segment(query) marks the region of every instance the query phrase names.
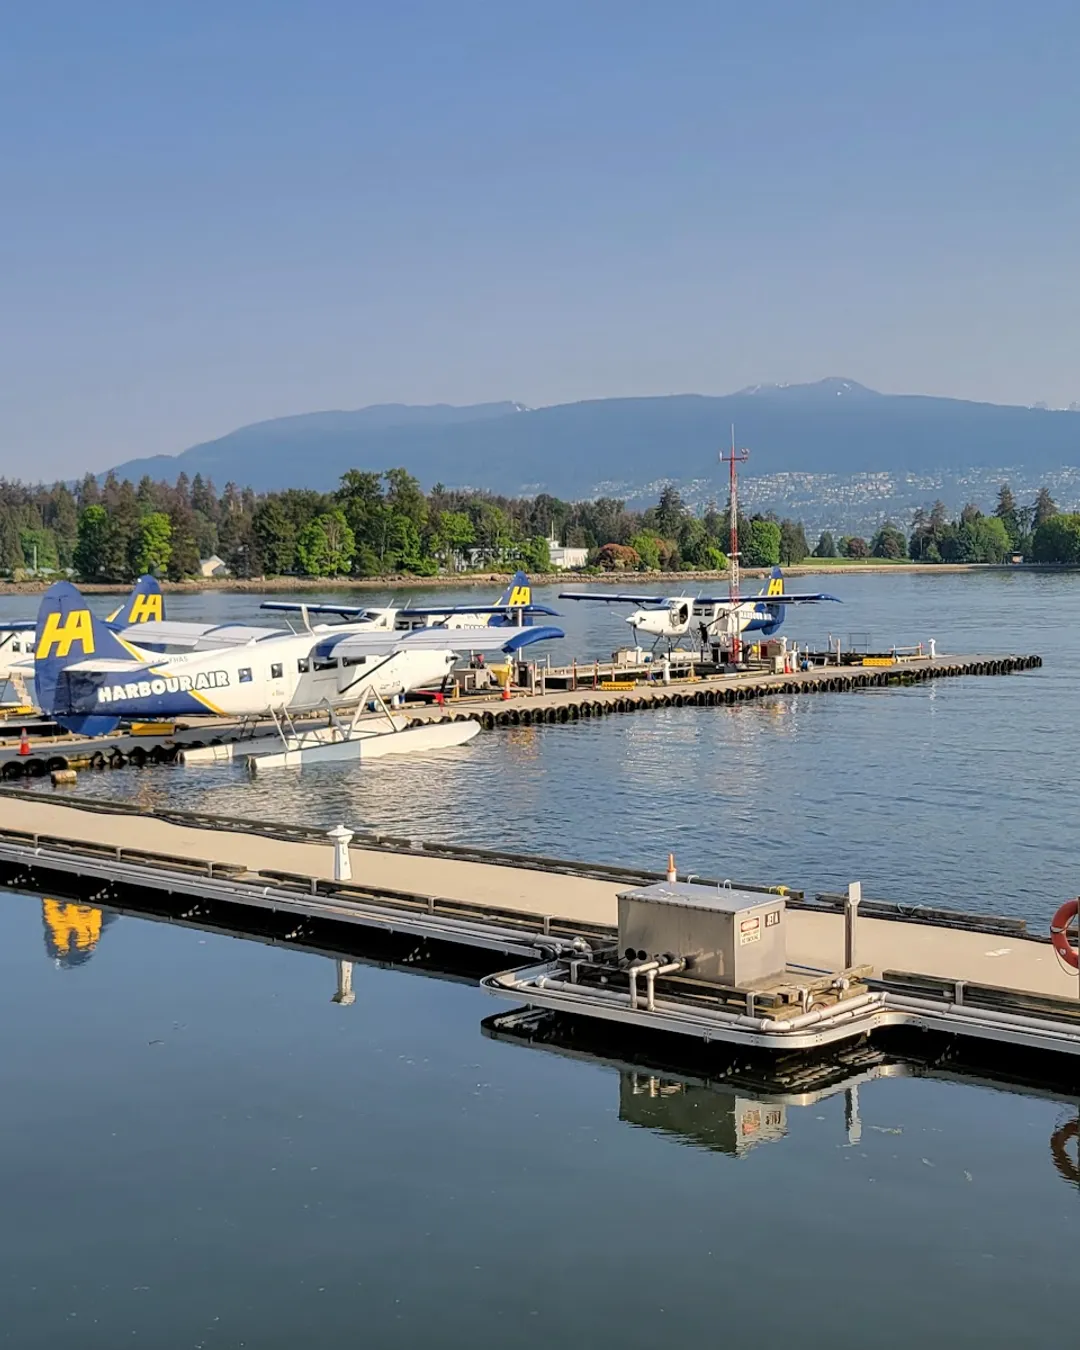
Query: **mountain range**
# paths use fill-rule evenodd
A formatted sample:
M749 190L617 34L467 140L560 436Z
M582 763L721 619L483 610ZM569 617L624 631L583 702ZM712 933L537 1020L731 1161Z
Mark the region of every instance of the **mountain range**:
M688 483L718 479L717 451L729 444L734 423L738 444L751 449L746 475L959 475L976 465L985 470L1020 465L1032 475L1080 463L1080 412L972 402L940 397L883 394L846 379L832 378L811 384L754 386L726 396L681 395L593 400L532 409L512 401L458 406L375 405L355 411L314 412L252 424L178 454L133 460L115 467L121 477L175 478L180 472L267 490L291 487L334 488L345 469L404 466L428 487L439 481L450 487L485 488L510 494L546 491L568 499L610 494L633 500L662 480Z

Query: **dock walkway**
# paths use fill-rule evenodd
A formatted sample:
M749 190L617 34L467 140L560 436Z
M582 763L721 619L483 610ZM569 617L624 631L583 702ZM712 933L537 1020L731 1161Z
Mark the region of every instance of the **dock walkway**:
M175 891L196 890L192 864L209 864L231 870L235 901L242 903L245 890L255 893L264 879L280 886L285 873L299 895L289 905L302 908L305 891L333 894L333 845L294 827L237 822L234 828L177 812L154 814L69 800L63 803L16 789L0 790L0 857L52 853L69 872L79 873L81 846L113 850L117 863L128 861L171 877L175 866ZM350 848L352 882L341 889L343 904L351 890L386 899L389 906L409 898L420 904L437 899L475 915L489 910L493 926L513 915L589 930L616 926L618 893L656 876L530 857L486 862L415 842L365 842ZM872 966L875 976L897 971L1066 999L1080 996L1077 973L1064 971L1048 941L1016 930L1000 932L922 921L913 915L905 919L860 917L858 924L858 961ZM788 960L793 965L833 971L844 967L844 920L836 910L793 898L789 903Z

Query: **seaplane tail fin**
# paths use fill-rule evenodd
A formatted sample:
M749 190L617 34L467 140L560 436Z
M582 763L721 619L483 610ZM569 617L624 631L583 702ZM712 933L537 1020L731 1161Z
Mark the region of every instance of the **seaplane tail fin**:
M496 602L496 606L500 608L516 609L531 605L532 601L531 590L531 584L527 575L524 571L518 570L511 579L510 583Z
M119 630L148 621L162 621L165 617L164 599L159 582L152 575L142 575L135 583L131 592L123 604L107 616L106 622Z
M784 579L782 571L779 566L774 566L770 574L770 578L766 587L761 594L767 597L780 596L784 595Z
M78 589L69 581L54 583L42 598L37 615L34 675L37 700L42 710L73 732L89 735L106 734L118 725L119 718L78 713L72 703L69 670L78 663L94 660L135 662L127 648L120 642L107 623L95 617Z

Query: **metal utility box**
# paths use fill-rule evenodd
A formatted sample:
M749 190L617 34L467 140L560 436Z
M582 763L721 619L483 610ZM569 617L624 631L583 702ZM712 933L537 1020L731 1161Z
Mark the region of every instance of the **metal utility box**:
M721 887L675 882L665 882L621 893L618 898L619 955L649 960L663 956L686 958L689 975L698 980L730 987L742 987L783 975L786 965L785 903L782 897Z

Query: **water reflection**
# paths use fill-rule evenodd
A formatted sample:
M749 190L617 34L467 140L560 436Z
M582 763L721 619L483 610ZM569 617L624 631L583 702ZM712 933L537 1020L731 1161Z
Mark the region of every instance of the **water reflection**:
M105 930L118 916L91 905L44 897L41 901L45 951L58 968L71 969L88 962L96 949Z
M1068 1183L1080 1189L1080 1116L1074 1119L1068 1119L1057 1128L1051 1138L1050 1149L1053 1165L1060 1176Z

